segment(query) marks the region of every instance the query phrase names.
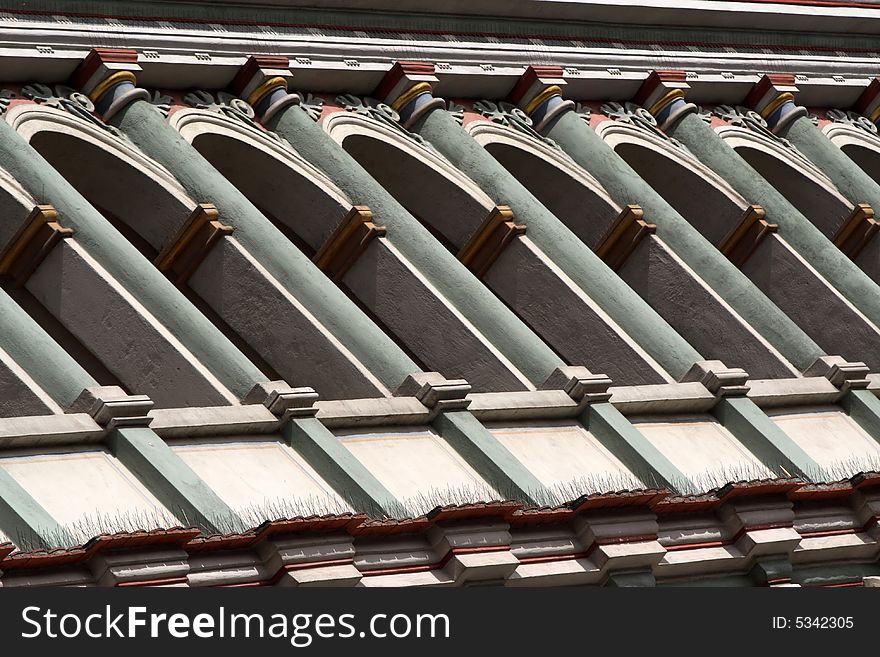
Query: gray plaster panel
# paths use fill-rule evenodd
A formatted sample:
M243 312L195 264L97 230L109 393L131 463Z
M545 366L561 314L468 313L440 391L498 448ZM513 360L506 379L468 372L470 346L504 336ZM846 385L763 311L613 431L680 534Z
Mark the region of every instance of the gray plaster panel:
M672 325L675 329L708 358L722 360L727 366L744 368L754 378L788 377L794 374L790 367L735 314L725 305L681 263L657 237L652 236L642 241L618 273Z
M21 373L15 371L0 359L0 417L32 416L52 414L52 409L41 397L44 393L35 389L21 377Z
M203 370L197 367L191 355L181 353L166 331L158 329L156 321L136 302L105 277L106 273L95 269L93 263L84 258L83 253L69 238L54 248L28 281L27 289L118 377L132 393L149 395L158 406L193 406L223 405L229 403L229 393L207 379Z
M617 385L640 385L666 382L666 378L656 363L648 361L644 352L636 349L632 340L611 324L594 303L540 252L530 247L528 241L520 238L509 244L484 277L484 281L497 294L568 362L585 366L593 372L607 374Z
M289 383L313 387L324 398L378 397L387 393L375 379L356 366L350 353L343 353L338 342L264 269L258 266L255 261L235 239L227 237L220 241L210 252L189 281L189 285Z
M402 260L402 256L383 237L374 241L345 276L344 281L363 303L431 369L441 372L448 378L464 378L478 391L526 390L524 383L476 331L422 278Z
M864 361L873 370L880 368L880 330L838 294L789 246L777 235L771 235L744 265L743 270L756 284L769 297L828 353L840 355L852 361Z

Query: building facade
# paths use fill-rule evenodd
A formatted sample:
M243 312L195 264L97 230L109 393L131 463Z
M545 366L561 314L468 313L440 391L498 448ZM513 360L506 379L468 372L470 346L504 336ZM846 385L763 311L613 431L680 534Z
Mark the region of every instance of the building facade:
M549 586L863 586L880 580L880 226L880 2L645 2L498 0L460 3L246 0L185 3L34 0L2 3L0 22L0 585L173 586Z

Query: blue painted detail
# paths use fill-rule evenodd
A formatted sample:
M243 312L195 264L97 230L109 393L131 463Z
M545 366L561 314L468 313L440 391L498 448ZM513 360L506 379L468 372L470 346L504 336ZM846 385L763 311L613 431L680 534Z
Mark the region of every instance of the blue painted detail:
M533 111L530 117L535 125L540 124L543 119L547 116L549 112L555 108L564 101L561 95L553 95Z
M288 93L286 87L282 85L275 88L262 96L254 106L254 109L257 116L262 117L265 113L275 102Z
M401 122L405 123L416 111L427 103L433 100L433 95L427 91L418 95L414 98L402 108L398 112Z
M101 96L95 104L95 108L99 114L103 114L109 109L113 102L123 94L134 89L135 85L129 81L123 81L109 89Z

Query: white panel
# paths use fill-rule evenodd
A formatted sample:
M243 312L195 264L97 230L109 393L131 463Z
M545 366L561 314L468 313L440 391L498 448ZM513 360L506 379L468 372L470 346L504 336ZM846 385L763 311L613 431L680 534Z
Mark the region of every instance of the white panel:
M84 521L91 528L97 522L108 525L93 528L105 531L116 531L136 528L128 526L130 521L137 523L138 518L160 521L169 515L156 498L110 453L102 449L89 449L65 451L59 449L42 455L25 454L3 458L0 464L59 524L68 525ZM149 530L156 527L142 527Z
M511 425L497 425L489 427L495 437L545 485L549 487L572 482L594 480L598 486L609 485L613 488L615 483L631 483L624 488L638 487L638 483L630 481L635 479L623 464L577 422L562 422L557 424Z
M836 476L845 477L863 470L876 469L880 464L880 446L852 419L836 407L831 406L803 410L795 413L789 412L768 413L777 425L790 437L815 461L823 468L831 468Z
M757 478L771 475L770 471L728 431L710 415L691 415L672 419L630 418L642 434L674 465L686 476L708 488L733 480Z
M283 505L295 513L298 509L302 514L340 512L349 508L307 462L291 448L278 441L229 440L205 443L171 445L175 452L233 509L253 509Z
M430 500L438 503L459 501L456 495L471 492L478 497L474 501L484 500L487 492L492 492L484 481L449 445L442 437L429 430L395 428L395 431L377 431L369 433L341 432L337 433L344 444L367 469L399 500Z

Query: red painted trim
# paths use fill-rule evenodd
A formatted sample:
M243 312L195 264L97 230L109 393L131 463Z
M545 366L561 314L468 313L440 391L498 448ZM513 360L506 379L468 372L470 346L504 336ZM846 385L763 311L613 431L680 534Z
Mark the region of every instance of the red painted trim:
M188 583L188 578L184 576L160 579L125 582L116 583L116 587L142 587L151 586L170 585L184 583Z

